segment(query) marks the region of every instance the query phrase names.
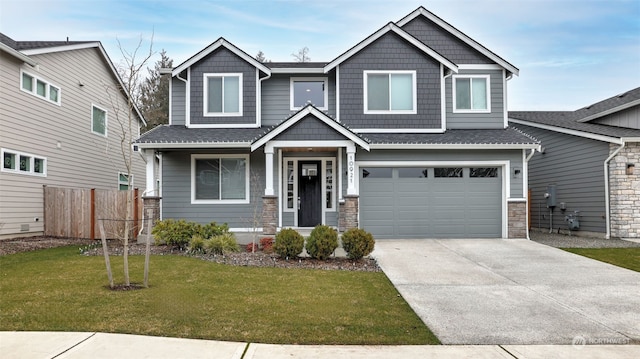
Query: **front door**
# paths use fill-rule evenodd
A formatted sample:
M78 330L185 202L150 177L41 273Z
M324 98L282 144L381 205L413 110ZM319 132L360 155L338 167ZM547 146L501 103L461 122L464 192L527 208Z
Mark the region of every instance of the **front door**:
M298 227L314 227L322 222L321 175L321 161L299 161L298 164L298 215Z

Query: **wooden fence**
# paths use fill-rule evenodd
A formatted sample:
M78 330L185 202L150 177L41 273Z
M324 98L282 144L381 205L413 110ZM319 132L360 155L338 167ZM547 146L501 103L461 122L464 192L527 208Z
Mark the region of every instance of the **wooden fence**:
M44 236L96 239L100 239L99 220L103 220L107 237L111 239L122 238L125 228L127 197L128 191L75 188L67 188L44 186ZM135 239L141 225L142 211L142 200L139 195L138 189L134 189L133 216L131 230L129 238Z

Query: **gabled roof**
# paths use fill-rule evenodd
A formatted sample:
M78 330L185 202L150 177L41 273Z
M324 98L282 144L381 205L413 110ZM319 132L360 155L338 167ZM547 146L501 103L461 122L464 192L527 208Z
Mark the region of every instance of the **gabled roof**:
M394 23L391 22L386 25L332 61L324 67L324 71L328 72L360 51L387 33L391 32L396 34L420 50L441 63L454 72L458 73L458 66L431 48L402 29Z
M268 131L270 127L250 128L188 128L183 125L162 125L156 127L140 136L134 143L141 148L209 148L213 146L228 147L236 147L249 148L254 141Z
M519 69L468 36L431 12L420 6L420 7L397 22L398 26L402 27L414 19L419 16L423 16L432 21L456 37L495 62L513 74L518 75L519 73Z
M319 120L353 142L366 150L369 150L369 143L359 135L355 133L347 127L333 119L326 114L319 110L313 105L309 104L288 118L277 125L272 127L270 130L258 139L251 145L251 150L253 151L259 148L303 119L308 115L314 116Z
M640 87L628 91L620 94L580 109L576 111L577 121L580 122L588 122L593 120L640 104Z
M268 75L271 73L270 69L262 63L258 61L253 57L249 55L222 37L220 38L193 56L172 70L172 76L175 76L185 70L211 53L221 47L225 48L232 52L261 71Z

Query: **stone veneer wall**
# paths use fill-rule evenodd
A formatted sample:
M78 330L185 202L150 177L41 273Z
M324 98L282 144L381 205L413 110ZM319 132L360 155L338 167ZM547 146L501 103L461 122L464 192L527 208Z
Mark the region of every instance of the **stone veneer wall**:
M263 235L275 235L277 228L277 215L278 209L277 202L278 196L263 196L262 224L263 230Z
M344 198L345 201L343 206L340 207L340 210L343 210L343 222L342 222L344 230L347 230L353 228L358 228L358 219L359 199L359 195L346 195Z
M611 237L624 238L640 238L640 144L636 143L629 143L609 162L610 208ZM610 154L619 148L620 145L610 144ZM627 168L628 164L634 164L632 174L627 174Z
M526 227L526 220L527 222L526 209L527 203L523 201L517 202L508 202L508 238L527 238Z

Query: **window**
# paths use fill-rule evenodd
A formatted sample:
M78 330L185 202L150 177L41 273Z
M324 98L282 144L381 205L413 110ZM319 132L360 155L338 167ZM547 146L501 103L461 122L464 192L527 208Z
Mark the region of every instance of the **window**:
M107 137L107 114L106 110L100 108L92 104L92 132Z
M121 190L129 190L129 184L128 177L127 173L122 172L118 172L118 189ZM132 173L131 178L131 184L130 182L131 187L133 187L133 183L134 177Z
M290 91L291 105L291 110L296 110L302 108L308 104L312 104L318 108L323 110L327 109L328 96L327 83L327 78L312 78L291 78L291 87Z
M334 204L333 197L333 169L333 161L325 161L325 187L326 185L325 191L326 195L325 202L326 203L325 208L328 209L333 209L333 202Z
M294 161L287 161L287 167L286 171L287 175L286 180L286 191L287 195L286 206L287 209L294 209L294 186L295 182L294 177L295 174L294 169Z
M416 71L393 71L389 72L379 71L364 71L364 112L373 114L380 113L416 113Z
M363 168L362 171L362 178L370 179L381 178L392 178L392 168L382 167L369 167L367 168Z
M37 97L41 98L58 105L61 105L60 96L61 91L59 87L55 86L44 80L21 70L21 89Z
M445 178L456 178L463 177L463 168L435 168L434 171L434 177Z
M453 100L454 112L490 112L490 96L489 81L490 77L487 75L478 75L476 76L453 76Z
M240 155L192 155L192 203L215 203L219 202L234 203L248 203L249 199L249 160L248 156Z
M428 169L423 167L407 167L403 168L398 168L398 177L401 178L427 178L428 176Z
M493 167L489 168L470 168L470 172L469 176L472 178L483 178L494 177L498 177L498 168L496 167Z
M4 172L8 172L32 175L41 176L46 176L46 159L42 157L16 151L6 149L2 149L2 166L1 170Z
M207 74L204 74L204 116L242 116L242 73L216 74Z

